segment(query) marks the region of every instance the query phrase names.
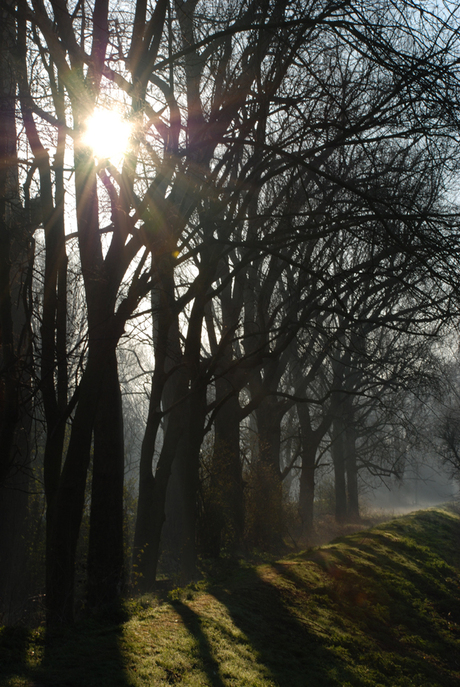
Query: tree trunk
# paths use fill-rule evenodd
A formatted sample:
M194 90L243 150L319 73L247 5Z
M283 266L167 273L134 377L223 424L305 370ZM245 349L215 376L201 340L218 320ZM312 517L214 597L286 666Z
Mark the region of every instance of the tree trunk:
M286 410L278 408L276 402L269 398L265 398L256 411L258 434L259 455L255 469L253 526L253 537L255 544L267 550L277 551L282 547L283 539L282 483L280 465L281 429L281 421Z
M166 519L164 535L165 548L169 549L170 556L177 561L179 579L184 584L196 576L197 550L196 544L197 530L197 508L199 481L200 450L203 438L206 407L207 378L202 376L201 365L202 326L207 300L206 294L212 281L215 270L215 258L209 250L202 248L202 266L197 281L197 295L194 300L188 324L185 348L181 363L184 373L185 400L183 404L183 432L176 446L176 452L172 466L174 479L169 485L166 506ZM167 433L171 429L168 420ZM177 335L176 339L178 348L179 339Z
M23 609L29 596L42 590L30 590L28 575L29 552L27 548L28 508L28 493L30 489L30 482L27 470L23 470L17 461L15 467L7 478L0 486L0 612L3 624L10 625L20 622ZM22 448L28 449L29 436L25 433L22 438ZM28 456L27 452L23 455L27 461Z
M308 541L313 532L314 512L315 479L316 457L317 448L321 437L316 437L312 429L309 409L307 403L297 403L297 413L299 420L301 436L301 466L299 492L299 513L302 526L302 533Z
M84 504L85 491L94 423L97 412L100 393L106 370L107 361L113 360L117 338L108 336L106 342L101 343L99 349L90 351L88 361L80 386L79 399L72 425L67 453L54 503L48 528L49 539L47 545L47 582L46 586L47 618L52 625L72 622L74 610L74 584L76 551Z
M243 545L245 515L244 514L244 490L240 449L240 429L239 425L240 407L238 397L236 393L229 397L217 413L214 425L215 434L211 466L210 481L202 529L204 537L203 546L205 554L217 558L223 545L232 554L238 553ZM216 399L223 398L229 391L228 383L225 379L216 381Z
M334 418L332 429L332 438L331 451L334 469L335 491L335 518L337 523L344 523L347 518L347 499L346 476L345 432L343 421L341 415Z
M19 192L16 123L16 80L12 62L17 50L17 40L14 13L15 3L7 1L0 12L0 268L0 613L4 623L18 623L27 594L27 555L26 540L28 507L30 446L32 353L31 345L29 287L32 273L32 231L21 203Z
M154 590L160 545L161 532L163 528L166 491L178 442L183 432L183 403L187 392L188 378L185 369L180 365L182 357L179 326L174 306L174 285L173 264L166 254L156 262L156 270L158 285L152 292L153 336L155 356L155 370L153 374L147 422L142 444L139 477L139 491L133 551L133 585L140 591L146 592ZM156 440L161 425L163 436L163 444L155 473L153 473L153 463ZM175 403L181 404L174 408ZM170 423L173 429L169 430Z
M107 360L99 398L94 428L94 450L92 480L89 543L88 554L88 604L93 608L105 603L114 601L120 594L123 583L123 493L124 471L123 419L122 404L115 349Z
M154 476L149 481L148 487L142 489L139 494L134 547L134 584L140 592L152 591L155 585L160 549L161 535L165 518L165 508L167 489L172 466L180 439L184 435L185 429L184 406L180 404L171 411L165 433L162 447Z
M347 425L345 433L346 453L346 470L347 492L348 505L347 512L347 520L350 522L360 522L359 501L358 478L358 472L356 454L356 431L354 423L354 415L352 405L350 402L347 417Z
M200 452L203 436L206 407L206 385L192 392L185 402L183 410L184 420L183 432L176 449L166 503L166 519L162 539L162 555L166 556L167 572L176 575L180 584L186 584L196 577L197 551L196 541L197 531L197 506L199 482L199 470Z
M183 430L177 445L166 497L165 524L163 535L162 550L168 563L169 571L179 576L180 581L184 584L194 578L196 571L197 548L196 543L197 507L199 480L199 463L200 449L203 437L206 408L206 396L207 382L200 378L200 353L205 294L208 285L204 283L200 295L195 299L189 321L186 344L181 364L184 371L184 378L181 386L184 390L183 415ZM174 340L179 351L178 331ZM208 261L205 273L212 263ZM169 418L167 429L169 432Z
M155 509L154 505L155 483L152 463L157 435L161 420L161 412L152 408L152 395L150 402L151 410L149 414L142 444L139 472L139 489L133 549L132 574L132 583L135 589L144 592L151 591L154 587L157 565L151 544L155 536Z
M13 306L14 297L12 291L16 290L15 296L22 303L21 289L23 284L21 264L31 239L25 223L26 216L22 208L19 193L16 124L16 91L17 85L13 67L12 57L17 49L16 32L12 2L7 2L0 15L0 42L2 47L0 51L0 145L0 483L7 478L13 466L13 449L16 426L20 420L21 410L19 406L21 379L21 368L25 364L16 345L21 332L14 323Z
M324 412L320 424L313 430L310 415L308 403L297 403L297 409L301 434L301 465L299 499L299 513L302 525L304 535L308 541L313 533L314 523L315 469L316 471L316 455L321 441L330 426L331 420L330 411Z
M301 466L299 496L299 513L302 525L302 534L308 541L313 534L314 520L315 473L316 465L316 456L317 446L312 442L302 446L301 453Z

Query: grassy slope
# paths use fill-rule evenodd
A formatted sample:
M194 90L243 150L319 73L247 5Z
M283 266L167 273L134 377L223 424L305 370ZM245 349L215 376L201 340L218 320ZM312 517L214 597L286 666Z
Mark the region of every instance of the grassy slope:
M0 631L0 685L11 687L85 687L135 687L174 684L223 687L232 685L251 686L390 686L457 687L460 683L460 516L448 510L433 509L412 514L338 540L331 545L258 567L237 567L193 588L171 592L166 600L149 598L128 602L122 611L110 611L46 641L42 629L5 628Z

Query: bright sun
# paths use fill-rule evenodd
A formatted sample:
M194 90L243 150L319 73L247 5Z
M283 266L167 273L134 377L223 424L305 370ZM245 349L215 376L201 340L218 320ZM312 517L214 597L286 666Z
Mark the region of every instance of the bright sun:
M83 142L92 149L95 157L98 161L109 159L114 163L122 158L126 150L131 132L131 126L118 112L105 109L97 109L87 121L86 130L83 136Z

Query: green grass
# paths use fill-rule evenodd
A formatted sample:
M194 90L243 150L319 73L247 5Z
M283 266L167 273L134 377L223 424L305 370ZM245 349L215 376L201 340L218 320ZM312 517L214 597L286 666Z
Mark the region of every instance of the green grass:
M460 685L460 516L448 508L424 510L340 539L327 546L254 567L242 565L220 570L193 587L175 591L162 599L153 596L125 602L122 609L108 609L96 618L88 619L58 635L46 637L44 629L0 628L0 685L11 687L134 687L162 685L178 685L226 687L241 686L331 687L336 686L447 687Z

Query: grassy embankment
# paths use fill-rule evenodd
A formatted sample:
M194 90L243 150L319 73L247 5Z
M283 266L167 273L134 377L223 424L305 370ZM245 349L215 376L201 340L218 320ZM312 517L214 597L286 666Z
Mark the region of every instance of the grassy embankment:
M432 509L409 515L338 540L330 545L256 567L240 566L218 573L189 589L172 591L165 599L150 597L124 603L123 609L107 611L55 637L45 637L44 629L0 628L0 685L11 687L134 687L176 684L195 686L284 686L288 687L381 686L457 687L460 683L460 516L448 509Z

